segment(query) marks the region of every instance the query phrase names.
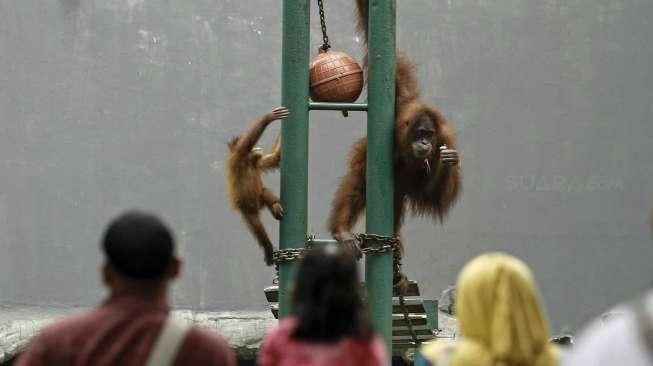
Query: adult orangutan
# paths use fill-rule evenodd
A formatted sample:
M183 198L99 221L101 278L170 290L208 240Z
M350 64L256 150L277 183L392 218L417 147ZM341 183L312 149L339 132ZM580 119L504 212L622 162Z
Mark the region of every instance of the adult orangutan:
M435 108L420 101L420 94L413 65L403 54L398 53L396 60L396 88L395 145L393 154L394 166L394 234L399 236L406 209L410 208L415 215L429 215L442 221L455 202L461 190L461 177L458 164L459 160L453 130L441 113ZM328 223L329 229L334 238L352 247L355 253L361 254L351 231L365 207L367 138L362 138L352 146L347 173L341 180L333 201ZM368 0L356 0L358 9L358 29L363 32L365 43L367 43ZM364 65L368 66L366 55Z

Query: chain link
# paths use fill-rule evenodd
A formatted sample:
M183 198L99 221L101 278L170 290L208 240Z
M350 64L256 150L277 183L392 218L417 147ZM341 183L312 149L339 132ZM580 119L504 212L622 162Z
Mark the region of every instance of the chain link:
M405 299L403 295L399 293L399 303L402 310L404 320L406 323L408 330L413 342L415 345L419 345L421 343L418 338L416 334L405 303Z
M275 268L275 277L272 281L273 284L277 285L279 281L279 265L282 263L294 261L301 258L306 250L306 248L293 248L291 249L286 249L280 250L273 252L273 261Z
M285 249L273 252L273 261L278 264L286 262L295 260L301 258L306 248L294 248L292 249Z
M273 285L278 285L279 279L279 265L282 263L294 261L302 258L306 251L312 248L315 237L314 235L309 235L303 242L304 248L299 248L281 249L274 252L272 257L275 268L275 277L272 281Z
M375 234L360 233L354 235L355 239L359 242L361 248L361 252L365 254L377 254L392 251L398 252L399 248L399 239L395 237L392 237ZM368 246L367 243L370 242L374 242L381 243L381 245L373 246Z
M321 47L322 50L326 51L331 47L329 43L329 39L327 35L327 32L325 16L323 0L317 0L319 9L319 14L323 39L323 43Z

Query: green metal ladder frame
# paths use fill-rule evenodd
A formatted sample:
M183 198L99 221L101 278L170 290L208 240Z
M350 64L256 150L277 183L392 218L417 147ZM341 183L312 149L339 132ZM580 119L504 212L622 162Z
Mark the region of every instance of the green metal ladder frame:
M369 51L368 104L328 103L313 103L309 99L310 15L310 0L283 0L282 104L292 112L282 123L281 197L286 213L280 225L280 249L302 248L307 238L308 190L308 123L310 110L336 110L367 111L367 135L368 141L366 174L366 232L388 236L393 235L394 203L392 199L394 187L392 154L394 139L395 93L395 36L396 0L370 0L369 19ZM388 355L392 355L392 252L366 255L365 276L368 302L375 330L385 339ZM295 263L288 262L280 264L279 293L280 317L288 315L290 310L289 286L295 272Z

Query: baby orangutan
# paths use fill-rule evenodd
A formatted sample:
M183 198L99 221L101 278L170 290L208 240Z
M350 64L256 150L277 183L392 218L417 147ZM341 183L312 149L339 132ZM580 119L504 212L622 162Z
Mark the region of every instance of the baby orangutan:
M262 178L263 173L279 167L281 147L280 136L277 140L271 153L264 155L262 149L255 146L267 126L273 121L283 119L289 115L289 111L284 107L277 107L257 121L246 134L235 137L228 143L229 153L227 161L226 172L228 194L232 207L240 213L248 228L264 252L265 264L273 265L273 245L260 218L260 211L264 206L268 208L274 217L278 220L282 219L284 212L280 200L271 190L264 186Z

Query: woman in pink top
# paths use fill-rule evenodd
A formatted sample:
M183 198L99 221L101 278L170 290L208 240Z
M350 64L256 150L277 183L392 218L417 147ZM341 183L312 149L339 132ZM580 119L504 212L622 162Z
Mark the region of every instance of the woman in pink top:
M262 366L320 366L324 365L355 366L372 366L387 365L387 358L384 343L373 331L359 292L357 263L352 256L335 245L329 244L312 249L301 262L295 281L292 303L292 315L282 320L266 336L258 356L258 364Z

